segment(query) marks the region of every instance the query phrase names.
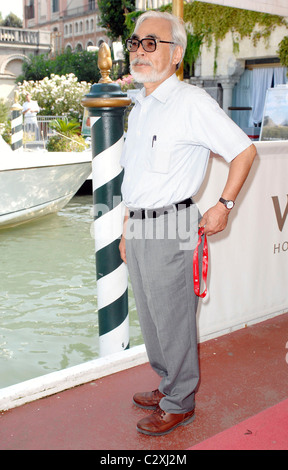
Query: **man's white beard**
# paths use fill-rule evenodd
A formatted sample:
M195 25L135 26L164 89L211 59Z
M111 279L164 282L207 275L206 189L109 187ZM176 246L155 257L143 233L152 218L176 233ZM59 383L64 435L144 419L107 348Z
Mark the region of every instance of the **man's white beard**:
M170 68L170 63L164 71L160 72L156 71L153 67L152 63L150 61L138 59L136 58L131 62L130 67L130 72L134 79L137 83L152 83L157 82L162 80L166 77L167 73ZM137 64L148 65L151 67L151 72L146 73L138 72L134 71L132 66Z

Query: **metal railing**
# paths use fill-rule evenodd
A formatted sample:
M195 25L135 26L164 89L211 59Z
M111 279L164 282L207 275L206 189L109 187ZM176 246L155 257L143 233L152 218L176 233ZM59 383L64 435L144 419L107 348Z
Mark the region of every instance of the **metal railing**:
M56 133L50 126L49 124L53 121L57 119L65 119L65 116L47 116L37 115L37 126L32 124L25 124L24 120L23 126L24 136L23 134L24 144L35 143L37 142L46 143L49 137L50 137Z
M54 130L50 128L49 124L53 121L59 119L63 120L64 118L65 120L65 116L43 116L39 115L38 117L37 115L37 121L41 140L48 140L48 138L54 134L56 134Z

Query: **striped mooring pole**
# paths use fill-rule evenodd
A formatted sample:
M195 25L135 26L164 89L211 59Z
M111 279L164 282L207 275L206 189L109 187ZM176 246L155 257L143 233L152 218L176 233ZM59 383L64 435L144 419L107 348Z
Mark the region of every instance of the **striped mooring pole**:
M89 110L92 144L93 207L94 215L94 228L96 259L97 298L98 305L99 337L100 357L122 351L129 348L128 286L127 268L120 258L119 245L123 227L124 206L121 197L121 187L123 176L123 170L119 163L124 141L124 111L131 101L117 83L112 83L109 74L112 64L110 49L106 43L102 43L99 50L98 63L102 77L98 84L93 84L89 92L82 100L82 105Z
M11 135L12 150L15 150L22 149L23 145L23 126L22 107L18 102L18 93L19 92L15 91L14 98L14 102L11 108L11 131L12 137Z

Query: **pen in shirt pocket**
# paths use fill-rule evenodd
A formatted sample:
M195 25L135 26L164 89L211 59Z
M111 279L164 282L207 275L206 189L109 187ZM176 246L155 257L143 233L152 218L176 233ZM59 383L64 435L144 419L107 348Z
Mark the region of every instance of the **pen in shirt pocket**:
M157 140L157 136L155 134L152 139L152 146L153 148L154 144Z

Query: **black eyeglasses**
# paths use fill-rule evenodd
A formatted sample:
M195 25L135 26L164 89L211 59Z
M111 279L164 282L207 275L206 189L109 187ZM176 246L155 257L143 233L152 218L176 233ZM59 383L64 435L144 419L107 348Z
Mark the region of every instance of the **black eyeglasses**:
M136 39L138 38L128 38L126 41L126 46L129 52L136 52L141 44L144 51L149 52L153 52L156 50L157 44L158 43L176 44L173 42L168 41L164 41L154 38L144 38L141 40Z

